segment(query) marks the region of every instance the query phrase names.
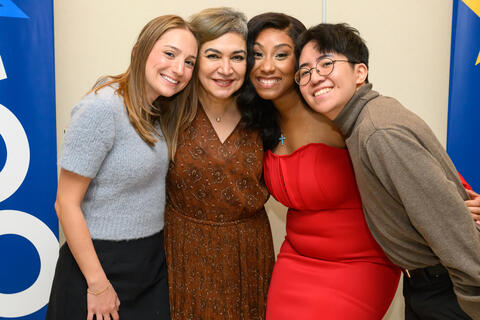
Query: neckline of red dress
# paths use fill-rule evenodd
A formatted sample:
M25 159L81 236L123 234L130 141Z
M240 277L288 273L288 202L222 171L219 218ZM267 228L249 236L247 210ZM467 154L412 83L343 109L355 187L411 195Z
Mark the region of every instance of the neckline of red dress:
M288 154L280 155L274 153L270 150L265 151L271 155L275 157L281 158L285 158L290 157L295 155L299 152L309 147L314 146L320 146L339 151L344 152L348 152L346 148L342 148L331 146L327 144L320 142L312 142L304 145L298 148L292 152Z

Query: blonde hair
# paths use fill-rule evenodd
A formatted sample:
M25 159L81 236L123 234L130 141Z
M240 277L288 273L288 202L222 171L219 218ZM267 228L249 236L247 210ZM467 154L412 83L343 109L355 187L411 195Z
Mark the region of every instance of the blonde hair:
M186 29L196 36L190 24L177 15L164 15L153 19L144 26L132 50L130 65L124 73L113 76L105 76L98 80L92 90L96 92L102 88L114 84L118 85L116 92L123 97L126 109L130 122L139 135L148 145L153 146L157 141L154 135L159 133L155 127L156 123L160 123L169 151L169 158L173 160L176 150L179 131L188 122L193 120L193 116L188 116L192 113L190 109L193 103L189 102L195 95L193 86L190 82L184 90L169 98L159 97L152 105L147 99L145 92L146 83L145 68L148 57L158 39L167 31L173 29Z

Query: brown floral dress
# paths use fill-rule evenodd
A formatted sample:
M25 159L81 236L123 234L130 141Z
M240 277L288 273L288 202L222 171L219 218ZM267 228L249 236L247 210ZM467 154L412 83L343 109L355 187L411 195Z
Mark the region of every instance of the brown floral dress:
M200 106L192 125L180 137L175 161L171 163L167 177L167 197L165 239L169 279L171 314L173 320L265 319L266 298L274 262L274 252L270 226L264 207L268 194L262 178L263 149L258 133L243 129L240 124L222 144L203 110Z

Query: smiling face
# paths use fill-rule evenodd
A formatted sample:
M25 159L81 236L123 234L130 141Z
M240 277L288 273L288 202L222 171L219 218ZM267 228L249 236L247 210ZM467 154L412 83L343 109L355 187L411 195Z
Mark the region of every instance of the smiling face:
M175 28L167 31L156 41L147 59L145 66L145 79L146 77L145 89L148 101L151 103L159 96L169 97L179 92L187 85L191 78L196 59L197 51L197 41L190 31L183 29Z
M234 32L229 32L213 40L206 42L201 46L198 61L198 76L200 84L200 90L203 97L207 99L220 100L228 100L243 84L246 71L246 42L242 35Z
M312 109L324 115L332 120L340 113L359 87L364 83L368 72L365 64L361 63L353 65L347 62L336 62L333 71L329 76L321 76L313 69L310 82L306 85L300 86L300 90L305 100ZM302 50L300 55L299 62L300 67L312 68L316 66L317 61L322 58L327 57L333 60L348 60L344 55L335 53L328 54L320 53L315 43L311 40Z
M295 90L294 85L295 60L294 49L294 45L292 40L285 31L271 28L267 28L260 32L254 43L253 52L255 62L250 74L250 79L260 97L267 100L276 100Z

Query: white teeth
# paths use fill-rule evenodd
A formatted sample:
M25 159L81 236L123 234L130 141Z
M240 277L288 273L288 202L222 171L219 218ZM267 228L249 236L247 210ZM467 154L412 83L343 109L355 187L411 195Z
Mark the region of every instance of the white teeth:
M314 95L315 97L329 92L333 89L331 88L324 88L319 90L315 92L314 91Z
M229 84L231 82L228 80L215 80L219 83L225 85Z
M167 76L162 74L161 76L166 80L173 84L177 84L180 82L178 81L177 81Z
M267 85L272 85L280 81L279 79L259 79L259 83L260 82Z

